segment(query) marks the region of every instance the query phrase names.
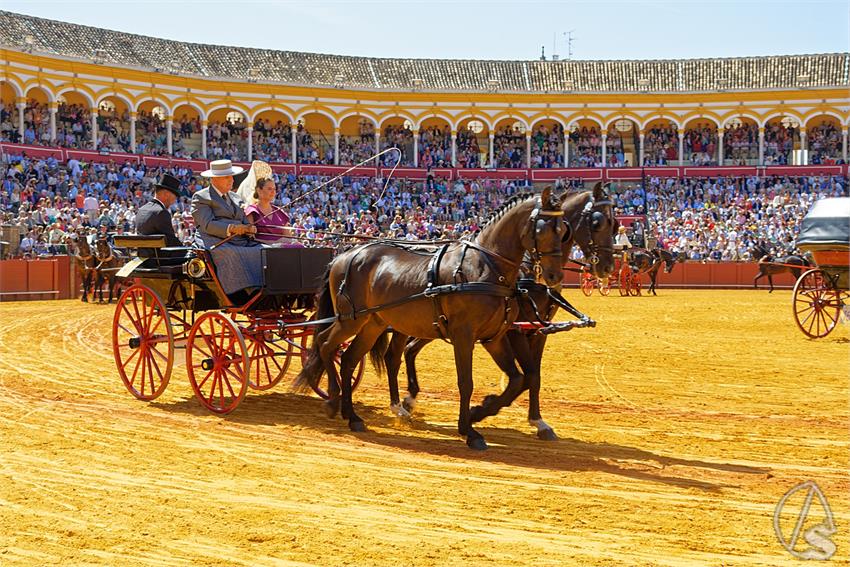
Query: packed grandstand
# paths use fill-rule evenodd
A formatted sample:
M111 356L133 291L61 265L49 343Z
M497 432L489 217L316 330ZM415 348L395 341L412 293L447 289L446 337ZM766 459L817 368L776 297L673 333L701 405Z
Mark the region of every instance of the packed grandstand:
M45 255L66 253L73 234L92 231L131 232L136 210L151 197L152 182L167 170L180 178L183 194L172 217L178 236L188 242L194 236L188 201L202 185L198 173L212 159L263 160L273 165L280 204L303 236L325 243L323 231L409 239L456 238L474 231L481 219L522 186L551 184L565 190L600 180L611 181L619 214L646 219L634 226L640 241L652 236L660 245L699 261L751 260L753 246L762 240L779 253L791 249L800 219L816 198L847 194L849 53L701 60L637 61L496 61L380 59L188 44L0 12L2 190L0 200L10 243L4 254ZM362 166L320 191L309 193L317 185L361 162ZM399 167L380 200L384 180L397 160ZM387 147L400 149L367 162Z

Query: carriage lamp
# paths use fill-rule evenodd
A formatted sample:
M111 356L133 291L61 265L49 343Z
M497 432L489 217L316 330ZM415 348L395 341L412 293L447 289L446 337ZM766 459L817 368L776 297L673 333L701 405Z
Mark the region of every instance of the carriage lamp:
M185 266L185 273L190 277L196 279L200 279L205 275L206 271L206 266L203 260L199 258L192 258Z

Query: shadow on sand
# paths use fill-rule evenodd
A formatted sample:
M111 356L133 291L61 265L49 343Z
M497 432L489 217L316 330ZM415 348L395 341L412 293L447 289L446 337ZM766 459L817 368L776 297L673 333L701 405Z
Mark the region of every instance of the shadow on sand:
M429 423L420 414L402 424L387 411L355 403L357 413L373 428L363 433L350 433L344 420L327 418L321 400L314 397L290 393L270 393L262 396L252 392L234 413L222 418L230 423L265 426L286 425L310 428L322 433L341 436L354 435L362 442L414 452L473 461L481 461L542 470L572 472L600 472L678 487L714 491L737 485L716 483L665 474L668 467L678 466L711 470L733 474L764 475L770 473L768 469L663 456L639 448L607 443L589 442L566 437L553 442L540 441L533 435L511 429L491 428L479 424L478 430L485 436L492 449L479 453L468 449L455 428ZM152 402L151 405L164 411L206 416L210 414L193 398L168 403ZM424 438L409 433L418 431L428 432L440 436Z

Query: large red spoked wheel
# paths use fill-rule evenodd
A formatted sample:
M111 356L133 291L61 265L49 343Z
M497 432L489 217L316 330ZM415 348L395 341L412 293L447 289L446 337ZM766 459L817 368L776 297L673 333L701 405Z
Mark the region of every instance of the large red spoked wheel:
M796 323L802 332L810 338L822 338L828 335L835 327L839 319L841 307L841 292L833 288L820 269L816 268L806 271L797 281L793 290L793 309Z
M642 283L639 274L633 274L631 278L629 292L631 296L640 296L641 294Z
M132 285L119 298L113 319L112 337L114 357L121 380L130 393L139 399L149 401L158 397L168 385L174 360L174 347L173 332L168 312L160 299L154 291L144 285Z
M313 333L304 333L301 338L301 348L300 352L302 367L306 363L312 341ZM364 359L361 359L355 369L352 384L352 391L356 390L362 380L365 370ZM350 342L343 342L340 347L334 359L338 375L340 371L341 356L342 352L349 346ZM327 400L329 395L321 382L319 384L311 387L316 394L321 398ZM323 382L327 376L326 373Z
M258 390L267 390L273 387L281 381L289 368L294 348L291 344L281 339L277 331L271 331L267 330L246 334L244 338L248 351L250 372L248 378L250 388Z
M595 284L595 279L587 272L582 272L582 278L580 287L583 294L588 297L592 295Z
M621 296L628 296L630 292L631 274L629 270L624 268L620 270L619 283L619 292Z
M215 312L207 312L197 319L191 329L187 340L186 355L187 370L190 383L198 400L210 411L220 414L226 414L234 410L242 400L247 392L250 367L247 349L241 331L230 319L223 314Z

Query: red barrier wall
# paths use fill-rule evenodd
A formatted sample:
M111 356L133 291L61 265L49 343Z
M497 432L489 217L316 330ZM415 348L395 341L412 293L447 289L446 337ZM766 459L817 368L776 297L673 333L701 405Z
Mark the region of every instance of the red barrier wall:
M433 175L450 179L463 178L528 179L538 182L554 181L558 179L582 179L589 182L599 180L639 180L644 176L689 177L745 176L758 175L848 175L849 165L810 165L806 166L677 166L617 168L507 169L437 169L430 171ZM198 172L208 168L208 160L193 160L161 156L144 156L122 153L101 154L91 150L76 150L2 143L0 150L15 155L25 152L28 156L45 157L53 155L59 162L74 156L85 161L108 162L139 161L152 166L182 166ZM337 175L346 170L348 166L320 165L270 164L275 172L294 172L306 174ZM395 176L416 179L424 179L428 173L424 168L398 168ZM358 168L354 174L375 175L378 168L372 166ZM251 167L249 162L236 162L243 167ZM392 168L380 167L385 174Z
M61 299L76 298L78 286L75 275L72 271L71 258L67 256L33 260L17 259L0 261L0 301Z
M748 289L753 287L753 280L758 271L758 264L754 262L705 263L693 262L677 263L672 272L667 274L660 271L657 278L658 288L725 288L732 289L739 288ZM773 276L773 282L776 289L791 289L796 281L793 275L786 273ZM579 278L573 273L566 273L565 282L570 288L578 286ZM770 286L767 277L762 277L758 283L760 289L766 289ZM641 278L644 288L648 287L650 282L649 276L644 274Z

